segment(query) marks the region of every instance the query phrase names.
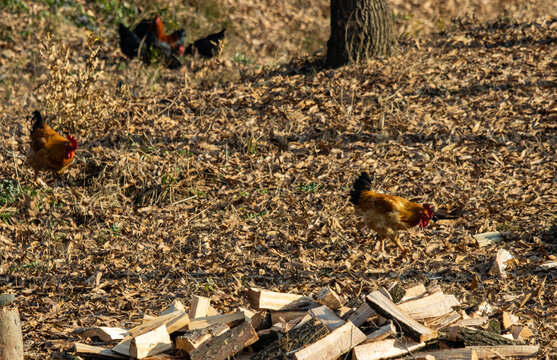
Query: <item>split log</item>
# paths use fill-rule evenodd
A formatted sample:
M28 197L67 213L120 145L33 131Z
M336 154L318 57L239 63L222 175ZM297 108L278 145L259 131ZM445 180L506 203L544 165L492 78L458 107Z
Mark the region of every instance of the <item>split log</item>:
M534 335L532 331L526 326L522 326L512 325L510 331L514 339L515 340L520 341L527 340L532 336Z
M511 358L520 357L518 358L527 357L535 357L539 350L539 346L521 345L503 345L501 346L468 346L465 348L471 349L477 352L477 354L480 359L502 358L513 357Z
M127 329L112 327L92 327L88 328L82 328L74 330L73 333L74 334L81 338L86 338L97 337L106 342L125 339L124 338L129 335L129 334Z
M378 291L382 294L388 299L391 301L393 301L393 299L390 293L383 287L379 287Z
M310 360L314 359L327 360L332 360L336 359L343 354L349 351L355 346L366 340L365 334L358 329L352 322L348 321L343 325L319 340L308 346L294 353L294 360Z
M389 319L394 319L406 333L419 342L423 342L434 339L438 337L438 332L417 322L400 309L397 305L390 301L377 291L375 291L366 297L366 300L370 307L383 316Z
M452 311L444 315L438 317L425 320L424 325L431 328L435 330L439 330L444 328L458 321L463 316L455 311Z
M404 337L402 342L397 339L388 339L357 346L353 349L352 360L376 360L393 357L401 356L426 346L426 343L418 343Z
M391 299L390 300L395 303L397 303L401 301L404 297L406 293L406 291L402 286L395 282L395 283L390 286L389 285L388 291L390 295Z
M76 342L74 345L74 352L82 354L95 355L99 357L102 357L114 359L129 359L129 357L120 355L114 352L108 348L98 346L94 346L86 344Z
M325 286L319 290L316 296L317 301L321 304L326 306L331 309L335 310L340 308L344 303L341 297L328 286Z
M487 331L462 327L455 326L447 328L447 333L443 336L446 340L462 342L466 346L478 346L487 345L491 346L498 345L521 345L515 341L511 340L504 337Z
M358 327L362 325L367 319L376 314L376 312L366 303L362 303L358 309L347 319L356 325Z
M203 360L207 359L216 360L225 360L241 351L244 348L254 343L258 340L258 336L250 322L244 322L244 323L218 336L213 337L209 340L205 342L199 347L190 353L190 360Z
M401 303L410 300L417 298L423 295L426 291L425 285L421 283L408 289L406 289L405 294L400 300Z
M220 315L220 313L211 305L209 305L209 307L207 311L207 315L205 316L211 316Z
M310 310L309 315L316 319L321 321L327 328L330 332L341 326L346 322L339 317L331 310L326 306L322 306Z
M181 315L174 318L167 323L166 324L166 328L169 335L181 329L186 326L190 323L190 319L187 313L182 313Z
M511 326L517 323L518 323L519 319L517 316L512 314L505 311L503 311L501 316L502 318L502 323L503 327L505 330L510 329Z
M147 315L149 314L144 314L142 320L142 324L144 324L157 318L157 316Z
M462 319L458 321L454 324L454 326L465 327L483 327L487 325L490 319L486 316L482 316L484 317L474 318Z
M165 351L172 349L173 344L167 331L165 324L155 329L146 333L137 336L132 339L129 348L130 356L135 358L140 359L159 354Z
M248 296L250 303L255 309L261 310L265 309L270 310L279 310L287 307L290 308L295 308L309 303L313 303L313 300L305 296L294 294L274 292L255 288L251 288L249 291Z
M438 285L433 285L428 288L427 287L426 293L423 294L420 298L422 297L431 295L437 292L442 292L442 290L441 286L437 284Z
M266 314L265 312L255 312L248 309L247 308L239 307L238 310L243 312L245 317L246 321L251 322L254 329L258 330L263 322L265 318Z
M280 320L272 325L269 331L274 332L276 332L284 334L288 332L294 328L300 321L303 317L301 318L295 318L288 322Z
M176 338L176 348L185 351L189 353L197 349L204 343L210 339L215 336L219 336L230 329L230 327L223 323L217 323L206 328L188 331L187 333Z
M398 304L399 308L415 320L424 320L424 319L442 316L453 311L452 307L461 305L454 295L445 295L440 291L428 296Z
M254 356L252 360L282 360L287 353L304 347L318 340L329 333L325 325L319 321L311 318L299 327L296 327L276 341L271 344Z
M206 317L209 309L210 303L210 299L202 296L193 296L189 312L188 314L190 318L194 319L197 318Z
M0 307L0 359L19 360L24 360L23 341L21 325L18 309L6 306L4 307ZM14 300L7 302L4 303L9 304Z
M177 311L161 316L155 318L151 320L145 321L141 324L127 331L130 334L120 341L117 345L112 348L112 351L128 356L130 356L130 346L133 338L144 334L159 328L163 325L165 325L174 320L180 319L184 320L184 315L188 315L180 311ZM175 328L174 324L171 328L171 332ZM168 331L165 327L165 330L168 335ZM189 317L188 320L189 323Z
M143 323L129 330L129 337L135 337L151 331L156 329L163 325L164 325L177 318L181 317L185 314L181 311L177 311L161 316L157 317L152 320Z
M307 315L307 311L281 311L279 312L272 312L271 315L271 322L274 324L280 322L286 322L286 323L298 320Z
M262 351L276 342L279 338L279 333L272 331L262 330L257 332L259 339L256 343L252 344L248 349L254 352L253 356L258 353Z
M347 320L355 311L355 309L351 307L343 306L338 309L335 312L338 316L344 320Z
M161 316L175 312L179 311L184 312L186 311L185 306L180 300L176 299L172 302L172 303L163 309L159 314L159 316Z
M313 318L310 314L306 314L303 318L302 317L293 329L300 327L309 321L313 319Z
M198 329L204 328L218 323L225 323L231 325L237 324L245 320L244 312L240 311L236 311L236 312L229 314L218 315L200 318L192 319L190 321L186 326L180 330L183 331Z
M372 342L376 342L384 339L392 335L396 335L396 328L392 322L393 321L389 321L387 325L382 326L382 327L366 336L366 343Z
M446 350L439 350L423 352L419 352L413 355L413 357L407 359L421 358L419 357L433 356L437 360L478 360L478 356L476 352L472 349L448 349Z

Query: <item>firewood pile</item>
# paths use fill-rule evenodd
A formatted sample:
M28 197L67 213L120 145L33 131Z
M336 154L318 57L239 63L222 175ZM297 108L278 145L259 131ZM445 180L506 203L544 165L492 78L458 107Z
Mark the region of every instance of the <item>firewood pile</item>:
M269 359L322 360L342 358L360 360L396 358L421 359L477 359L535 357L538 351L532 332L522 319L501 309L494 309L485 302L472 308L464 308L455 295L443 293L439 286L425 287L422 283L406 289L394 282L389 288L381 288L361 298L348 301L334 289L324 287L311 297L252 288L248 291L248 300L252 309L238 307L233 313L221 314L211 306L209 298L194 295L189 310L177 299L155 316L144 316L142 323L131 329L104 327L78 329L73 332L83 340L75 343L75 352L81 355L110 359L181 359L204 360L245 359L262 360Z

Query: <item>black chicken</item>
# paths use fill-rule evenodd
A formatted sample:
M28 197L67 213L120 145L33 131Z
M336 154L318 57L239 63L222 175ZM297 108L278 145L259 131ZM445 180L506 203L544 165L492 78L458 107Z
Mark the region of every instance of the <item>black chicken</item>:
M192 55L196 53L206 58L211 58L217 55L223 41L226 29L220 30L220 32L208 35L208 36L197 40L187 46L185 52L186 55Z
M121 50L127 57L132 58L140 55L143 61L150 64L157 57L164 62L169 68L176 68L182 65L178 57L184 54L184 43L185 31L182 29L174 31L171 35L164 34L164 26L159 16L155 17L157 18L142 21L132 30L119 23L120 46Z

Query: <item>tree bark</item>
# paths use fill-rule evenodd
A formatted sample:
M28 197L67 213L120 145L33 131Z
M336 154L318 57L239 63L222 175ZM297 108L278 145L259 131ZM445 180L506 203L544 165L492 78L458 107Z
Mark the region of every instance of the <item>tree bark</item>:
M23 340L19 313L17 309L10 310L8 307L0 307L0 359L13 360L24 360L23 349Z
M284 355L290 351L302 348L316 341L328 333L326 326L318 320L312 319L299 327L291 330L286 334L275 342L272 343L263 350L257 353L251 360L280 360L287 357Z
M328 48L326 61L328 66L337 67L350 62L356 62L362 59L378 57L388 57L398 53L398 43L394 32L391 14L385 0L331 0L331 35L327 44Z

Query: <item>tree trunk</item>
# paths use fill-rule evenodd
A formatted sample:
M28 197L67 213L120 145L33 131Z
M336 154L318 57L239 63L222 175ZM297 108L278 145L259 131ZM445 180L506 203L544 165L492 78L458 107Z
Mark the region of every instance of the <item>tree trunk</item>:
M0 359L13 360L23 360L23 343L21 326L18 309L11 310L6 307L0 307Z
M398 43L394 32L391 14L385 0L331 0L331 35L328 41L327 66L337 67L350 62L356 62L361 59L379 57L388 57L398 52Z

